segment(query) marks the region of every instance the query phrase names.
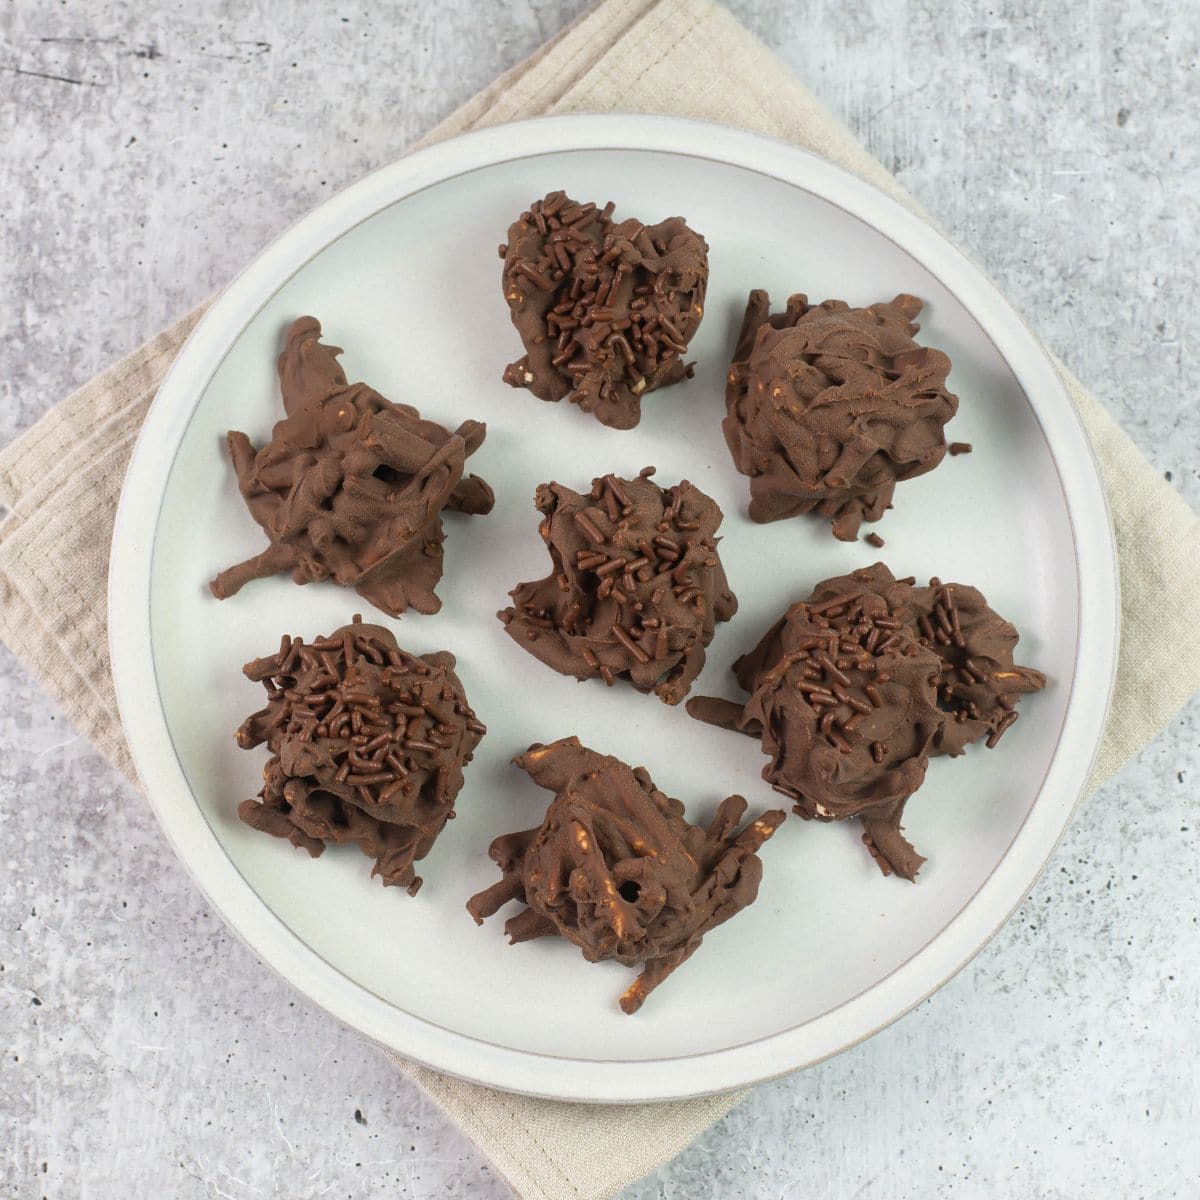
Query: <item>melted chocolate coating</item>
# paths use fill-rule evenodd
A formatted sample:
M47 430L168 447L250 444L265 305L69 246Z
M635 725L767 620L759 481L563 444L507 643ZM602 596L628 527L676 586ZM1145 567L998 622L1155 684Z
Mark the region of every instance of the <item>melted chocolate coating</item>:
M468 901L467 908L478 924L512 899L529 906L504 924L511 943L557 934L578 945L589 962L612 959L644 970L619 999L624 1013L636 1013L650 992L698 948L704 934L755 901L762 865L755 852L785 819L782 810L769 811L737 832L747 804L740 795L724 799L707 831L685 821L683 804L657 790L647 772L583 747L577 738L569 737L548 745L536 745L514 760L540 786L556 792L540 827L499 837L488 851L504 878Z
M377 862L371 873L414 894L422 884L412 864L426 855L450 816L463 782L463 768L485 731L467 702L451 654L444 652L415 656L399 648L390 630L355 622L311 643L284 636L278 653L246 664L244 673L267 688L268 706L251 715L237 731L236 740L244 750L265 743L271 752L258 800L246 800L237 809L246 824L320 856L326 842L355 843Z
M546 515L539 528L552 557L552 572L543 580L519 584L511 593L515 605L498 613L512 639L556 671L582 679L601 677L609 686L617 676L626 676L640 692L654 692L667 704L678 704L702 669L716 622L729 620L738 608L718 556L716 532L724 515L713 500L686 481L665 490L648 478L651 467L631 481L610 475L595 480L587 497L553 481L538 488L535 504Z
M790 297L785 312L771 315L768 293L757 289L751 293L727 382L724 433L738 470L751 478L750 518L765 523L814 511L831 519L836 538L855 541L862 521L877 521L891 504L896 483L932 471L947 453L943 426L957 413L958 399L944 388L951 363L941 351L918 346L912 339L922 302L909 295L857 310L838 300L811 306L803 294Z
M509 229L507 244L499 248L504 261L502 287L526 355L506 368L503 379L513 387L524 387L543 400L557 401L566 396L606 425L623 430L638 425L644 394L676 382L692 372L680 359L701 321L708 273L707 243L676 216L649 227L634 219L613 223L611 202L599 211L594 203L578 204L559 191L533 203Z
M687 711L698 719L760 737L770 760L762 775L779 791L796 799L795 811L805 819L836 820L859 816L864 826L863 840L883 872L914 880L923 859L901 834L901 819L907 798L922 784L931 754L960 754L967 742L986 737L991 748L1015 720L1014 697L1044 686L1044 675L1012 663L1017 631L992 611L976 589L935 581L919 590L880 564L820 583L807 600L792 606L752 651L734 663L735 675L750 698L744 706L713 698L694 698Z
M349 587L389 615L399 616L410 606L423 613L436 613L442 604L433 592L443 573L441 510L446 507L469 514L489 513L495 500L490 487L476 476L463 477L465 460L484 442L485 425L468 420L453 434L407 405L394 404L363 383L350 384L336 358L341 349L320 344L321 326L313 317L302 317L292 324L277 365L286 417L275 425L271 440L257 452L244 432L229 432L226 442L245 504L272 543L264 553L220 573L209 585L218 600L231 596L249 581L288 570L298 585L328 578Z

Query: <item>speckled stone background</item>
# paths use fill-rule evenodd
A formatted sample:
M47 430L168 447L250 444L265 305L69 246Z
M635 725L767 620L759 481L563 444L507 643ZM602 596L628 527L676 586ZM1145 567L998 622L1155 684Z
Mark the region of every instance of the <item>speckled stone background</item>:
M503 1200L509 1193L470 1144L380 1054L296 996L229 935L176 865L145 804L72 730L2 649L0 653L0 1191L6 1197L363 1198ZM23 431L53 402L218 288L277 231L342 185L386 160L584 8L584 1L328 3L7 0L0 16L0 443ZM1009 925L958 978L903 1020L864 1045L804 1074L764 1086L671 1164L625 1193L625 1200L989 1197L1194 1197L1200 1194L1200 858L1198 704L1193 701L1159 740L1085 805L1047 873ZM799 73L979 260L1194 506L1200 503L1200 295L1200 6L1175 0L971 4L960 0L851 0L788 4L739 0L731 8Z

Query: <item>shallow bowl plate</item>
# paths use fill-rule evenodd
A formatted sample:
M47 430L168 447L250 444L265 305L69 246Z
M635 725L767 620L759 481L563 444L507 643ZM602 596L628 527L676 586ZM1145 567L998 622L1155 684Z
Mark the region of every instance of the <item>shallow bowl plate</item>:
M978 269L919 217L851 175L803 151L731 129L668 118L576 115L515 124L444 142L378 171L316 209L267 248L211 308L182 351L148 416L128 471L113 547L110 600L111 654L126 734L150 799L173 846L218 910L263 960L338 1018L403 1055L493 1087L580 1101L648 1101L724 1090L805 1066L850 1046L903 1014L957 971L998 929L1038 877L1080 798L1103 726L1118 641L1116 568L1104 498L1088 443L1056 371L1031 333ZM693 694L736 694L729 668L785 607L821 579L883 558L897 573L974 583L1023 632L1019 658L1050 677L997 750L936 762L907 812L907 836L929 859L916 886L880 876L853 828L789 820L762 852L765 870L758 902L717 931L633 1018L615 1004L632 973L616 964L589 965L561 938L508 947L498 918L477 929L463 901L498 876L485 851L496 834L537 824L549 798L508 761L529 744L575 733L591 746L649 768L658 785L704 821L727 792L744 792L756 812L783 802L762 780L758 744L705 726L645 695L556 676L504 636L495 615L512 586L548 570L532 495L549 478L583 489L608 469L628 475L654 463L662 484L689 477L725 509L722 555L742 608L718 633ZM217 603L205 581L265 544L242 504L221 442L236 427L261 445L281 413L273 365L288 323L307 312L321 319L349 374L452 428L467 417L487 421L487 441L470 466L496 487L497 509L485 519L449 515L442 612L388 622L347 589L270 579ZM236 804L258 790L265 753L239 751L231 734L263 697L239 672L242 662L273 650L283 632L315 638L359 612L390 625L411 651L453 650L470 701L488 726L451 823L419 869L426 882L417 898L378 885L357 848L332 848L319 861L238 823ZM948 434L977 448L898 488L895 508L878 527L887 548L838 543L815 517L760 527L746 519L747 481L735 472L720 433L724 376L748 290L765 287L780 308L791 291L867 304L909 291L925 300L920 339L949 353L961 409ZM557 187L650 221L682 213L712 247L707 315L690 348L696 378L650 397L636 431L611 431L569 404L549 405L500 383L501 368L521 352L501 295L496 244L529 201Z

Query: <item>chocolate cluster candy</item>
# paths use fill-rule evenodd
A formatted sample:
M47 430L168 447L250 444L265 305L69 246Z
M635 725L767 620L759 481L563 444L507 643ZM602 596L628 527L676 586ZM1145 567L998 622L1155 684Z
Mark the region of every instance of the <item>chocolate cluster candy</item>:
M984 737L991 748L1016 719L1015 700L1020 694L1041 688L1046 680L1039 672L1012 664L1017 631L993 612L976 589L932 580L928 588L915 588L913 578L897 580L883 563L820 583L807 600L793 605L752 651L735 662L734 673L750 699L743 705L712 698L694 698L687 707L693 717L759 737L770 760L762 774L775 789L792 798L799 816L826 821L860 817L864 829L863 840L885 875L893 873L912 881L924 860L901 834L901 819L907 798L922 784L931 754L959 754L967 743Z
M799 816L827 821L858 817L864 822L864 841L884 870L912 880L923 860L902 836L900 822L906 800L924 781L931 744L942 724L934 682L940 665L937 655L909 634L891 602L887 583L848 576L819 584L808 601L794 604L754 649L733 665L739 684L751 696L744 706L706 698L689 701L688 712L698 718L759 737L770 759L762 775L778 791L792 798Z
M716 622L729 620L738 608L718 556L716 532L724 516L714 501L687 481L663 490L650 477L649 467L632 481L609 474L596 480L586 496L553 482L538 487L535 504L545 516L539 527L551 555L552 571L544 580L519 584L510 594L515 604L498 614L512 639L553 669L581 680L598 677L610 686L617 677L626 676L640 692L654 692L667 704L678 704L702 668Z
M327 842L356 844L376 862L372 874L415 895L422 882L412 864L426 855L450 816L463 782L463 768L485 731L467 702L451 653L442 652L416 656L400 648L388 629L362 623L356 615L354 622L310 643L284 636L276 654L246 664L244 674L266 687L268 706L250 716L237 731L237 743L245 750L265 743L272 755L264 770L264 785L257 800L245 800L237 810L242 822L319 856Z
M557 934L578 945L589 962L611 959L643 970L619 1000L624 1013L635 1013L653 990L697 949L704 934L755 901L761 876L761 863L755 852L785 819L782 810L769 811L738 831L747 804L741 796L728 796L707 829L687 823L682 804L657 790L647 772L582 746L577 738L569 737L548 745L535 745L514 761L540 786L557 793L540 827L496 838L489 851L504 878L466 904L477 924L514 898L529 906L504 924L511 943Z
M751 477L750 517L765 523L813 511L830 518L836 538L855 541L862 521L877 521L891 505L896 483L931 471L946 455L944 426L957 412L958 399L945 388L951 362L941 351L919 346L913 341L921 300L903 294L888 302L854 310L840 300L810 306L805 295L792 295L784 312L772 315L766 291L751 292L727 382L724 433L738 470Z
M387 614L398 617L410 606L423 613L437 612L442 603L433 592L443 573L443 508L474 514L489 513L495 500L489 485L474 475L464 478L464 463L484 441L485 425L467 420L453 434L408 406L392 403L364 383L350 384L337 360L341 349L320 344L321 326L313 317L301 317L291 327L277 365L286 417L275 425L271 440L257 452L245 433L230 431L226 442L245 503L271 543L260 555L221 572L209 585L216 598L226 599L251 580L289 570L298 584L327 579L350 587Z
M681 359L702 318L708 270L706 241L677 216L649 226L635 219L613 222L613 204L577 203L558 190L535 202L509 227L507 244L501 246L503 291L526 354L507 368L502 378L513 387L525 387L542 400L557 401L566 396L606 425L625 430L639 424L642 396L692 373Z

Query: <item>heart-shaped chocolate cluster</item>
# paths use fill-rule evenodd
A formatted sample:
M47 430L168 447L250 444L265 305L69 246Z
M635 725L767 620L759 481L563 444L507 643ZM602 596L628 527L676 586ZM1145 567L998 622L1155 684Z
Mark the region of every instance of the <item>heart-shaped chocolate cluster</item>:
M708 272L707 243L678 216L648 226L635 219L613 222L613 204L577 203L558 190L535 202L509 227L507 243L500 247L504 296L527 354L504 370L504 381L550 402L567 397L608 426L625 430L639 424L642 396L691 374L682 358L702 319Z

